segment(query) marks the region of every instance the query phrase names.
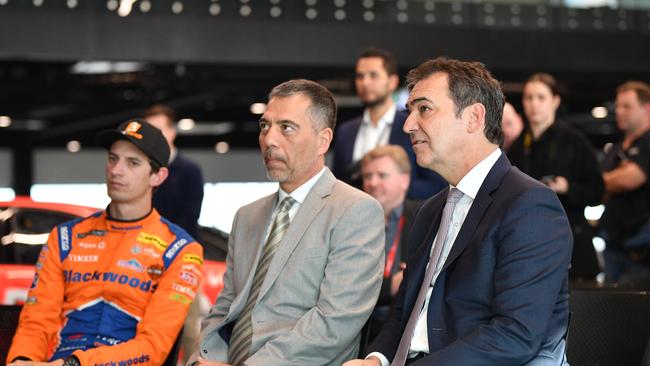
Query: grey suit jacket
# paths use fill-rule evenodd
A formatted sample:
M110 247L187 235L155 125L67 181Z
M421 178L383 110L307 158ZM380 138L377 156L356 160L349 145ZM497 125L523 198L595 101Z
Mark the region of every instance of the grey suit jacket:
M338 365L357 356L360 330L367 320L377 300L381 285L384 260L384 222L382 210L378 202L364 193L336 179L327 169L310 191L291 223L270 265L253 312L252 356L246 361L246 365ZM264 234L269 224L277 193L240 208L235 217L228 245L227 270L224 276L224 287L215 305L203 322L198 353L207 360L227 361L230 333L234 324L245 305L264 242Z

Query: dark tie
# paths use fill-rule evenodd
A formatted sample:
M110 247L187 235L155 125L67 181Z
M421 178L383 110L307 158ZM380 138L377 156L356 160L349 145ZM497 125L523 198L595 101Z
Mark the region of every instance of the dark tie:
M444 245L452 218L452 214L456 204L464 194L456 188L452 188L449 192L445 206L443 210L441 221L437 235L433 245L433 248L419 293L410 315L391 366L403 366L408 355L414 331L420 314L426 298L426 296L434 276Z
M289 226L289 217L288 213L290 209L296 201L288 195L280 204L278 212L272 224L271 230L258 263L249 295L244 308L238 318L233 329L229 347L229 361L234 366L242 365L245 360L250 356L252 335L252 320L251 315L258 298L259 292L275 252Z

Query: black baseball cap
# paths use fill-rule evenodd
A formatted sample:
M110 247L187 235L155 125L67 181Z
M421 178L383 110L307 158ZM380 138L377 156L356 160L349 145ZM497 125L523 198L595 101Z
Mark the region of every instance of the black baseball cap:
M167 167L170 154L170 149L168 144L161 131L157 128L142 119L130 119L123 123L116 130L104 130L97 134L96 139L97 143L109 150L115 140L125 140L131 142L142 151L151 159L162 167Z

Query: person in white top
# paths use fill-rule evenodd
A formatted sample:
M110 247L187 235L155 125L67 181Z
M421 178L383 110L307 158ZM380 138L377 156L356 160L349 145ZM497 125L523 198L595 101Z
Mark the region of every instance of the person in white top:
M358 96L365 108L362 115L340 124L333 144L334 156L332 162L332 171L336 177L358 188L362 188L362 181L360 171L360 160L369 151L376 147L390 144L399 145L407 152L412 167L410 184L408 188L407 196L411 199L425 199L443 189L446 185L443 179L433 171L417 167L415 163L415 156L408 137L402 130L406 115L404 111L397 107L392 97L399 85L398 67L396 59L389 51L378 48L370 48L363 51L357 59L355 70L355 85Z
M566 365L565 339L569 316L568 299L568 274L572 244L572 237L568 220L556 195L547 187L512 167L499 148L503 138L501 123L504 97L499 84L481 63L438 58L422 64L409 72L409 115L403 130L409 134L420 166L437 170L450 187L423 203L414 220L407 246L407 263L393 313L369 349L366 359L347 362L344 366L461 365Z

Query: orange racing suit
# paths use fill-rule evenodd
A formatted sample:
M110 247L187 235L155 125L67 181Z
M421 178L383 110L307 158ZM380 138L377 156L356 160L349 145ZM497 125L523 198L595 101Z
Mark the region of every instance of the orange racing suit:
M70 221L53 229L39 257L36 274L25 305L21 313L19 326L8 355L7 363L21 356L34 361L56 360L72 354L78 357L82 366L105 366L160 365L164 362L182 326L190 304L195 296L201 275L202 247L179 227L163 218L154 209L148 216L136 221L119 221L108 218L105 212L101 211L87 218Z

